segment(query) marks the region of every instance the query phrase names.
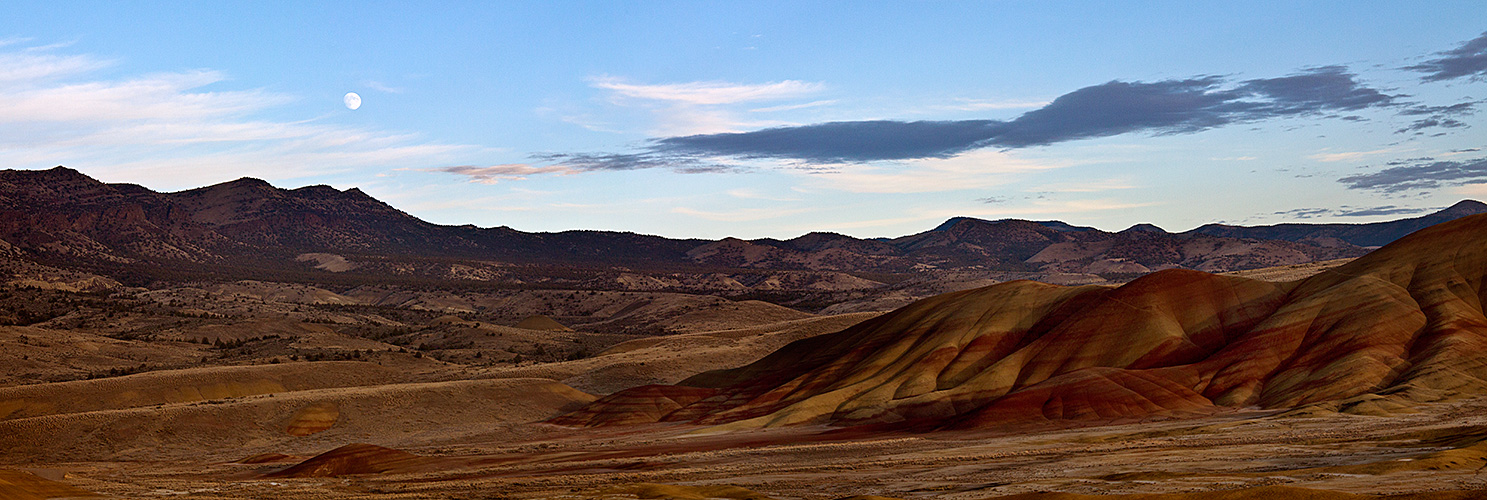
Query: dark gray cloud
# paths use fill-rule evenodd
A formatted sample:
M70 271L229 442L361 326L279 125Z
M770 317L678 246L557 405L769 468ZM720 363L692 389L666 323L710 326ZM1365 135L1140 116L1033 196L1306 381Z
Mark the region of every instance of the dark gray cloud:
M810 163L855 162L949 157L970 150L990 147L1019 148L1132 133L1171 134L1193 133L1225 125L1284 117L1342 112L1400 105L1399 98L1362 85L1346 68L1330 65L1279 78L1246 80L1229 86L1223 78L1212 76L1152 82L1113 81L1076 90L1012 120L910 121L883 120L827 123L744 132L663 138L655 140L647 153L657 158L672 157L692 158L713 156L799 160ZM620 162L616 169L629 169L629 163Z
M1003 122L988 120L901 122L903 121L879 121L833 122L795 127L773 128L750 132L698 135L657 139L651 151L669 156L728 156L742 158L772 158L797 159L820 163L946 157L982 146L986 140L999 134L1007 125Z
M553 154L537 158L579 170L624 170L663 168L684 172L732 171L741 168L718 160L772 159L790 161L802 169L830 168L831 164L949 157L981 148L1015 149L1135 133L1162 135L1194 133L1224 126L1281 118L1307 116L1355 121L1367 120L1355 111L1386 109L1411 120L1395 133L1425 135L1436 129L1459 129L1471 126L1460 117L1474 113L1481 100L1435 107L1408 100L1410 96L1389 94L1364 84L1345 66L1326 66L1307 69L1287 76L1236 81L1215 75L1150 82L1113 81L1076 90L1011 120L900 121L896 120L842 121L732 133L704 134L654 139L632 154ZM1477 79L1487 75L1487 35L1479 37L1424 62L1404 69L1423 72L1427 81L1466 77ZM1373 182L1359 177L1357 183Z
M1453 116L1474 114L1475 110L1475 106L1482 101L1469 101L1452 105L1442 106L1412 105L1400 110L1399 114L1408 116L1421 115L1436 115Z
M1362 208L1353 208L1343 207L1336 215L1342 217L1361 217L1391 215L1398 215L1413 214L1437 211L1445 207L1418 208L1398 207L1391 205Z
M1359 83L1354 75L1343 66L1328 66L1311 69L1295 75L1277 78L1249 80L1239 87L1238 92L1269 100L1269 106L1260 106L1255 112L1262 113L1259 118L1314 113L1322 111L1354 111L1372 107L1392 105L1398 96L1389 96Z
M1390 162L1390 167L1376 172L1350 176L1339 179L1348 189L1369 190L1390 193L1413 190L1432 189L1445 185L1455 185L1487 180L1487 157L1467 160L1455 161L1441 161L1431 160Z
M705 160L700 158L675 155L663 155L647 152L626 154L578 154L555 153L534 155L534 159L558 165L576 171L623 170L636 170L658 168L664 168L683 173L709 173L745 171L744 167Z
M1337 208L1304 208L1274 212L1274 215L1281 215L1290 217L1294 219L1309 219L1321 217L1365 217L1390 215L1413 214L1438 210L1440 208L1419 208L1401 207L1394 205L1385 205L1370 207L1356 207L1344 206Z
M534 159L563 165L578 171L609 170L635 170L655 168L665 168L686 163L686 158L674 158L668 159L645 153L625 154L554 153L534 155Z
M1333 212L1333 209L1321 208L1302 208L1283 211L1278 211L1272 214L1286 216L1296 219L1309 219L1329 215Z
M1469 101L1452 105L1442 106L1430 106L1419 104L1408 105L1397 113L1402 116L1424 116L1415 120L1411 124L1396 131L1396 133L1410 133L1423 134L1425 129L1438 128L1467 128L1468 124L1454 117L1473 115L1476 111L1476 105L1483 101Z
M1423 130L1433 128L1464 128L1468 126L1466 123L1455 119L1436 117L1431 117L1413 121L1410 125L1397 130L1396 133L1407 133L1414 132L1418 134L1424 134Z
M1416 65L1408 66L1403 69L1425 73L1421 80L1429 82L1466 78L1477 80L1487 77L1487 31L1480 36L1465 42L1461 46L1448 51L1437 53L1437 57Z

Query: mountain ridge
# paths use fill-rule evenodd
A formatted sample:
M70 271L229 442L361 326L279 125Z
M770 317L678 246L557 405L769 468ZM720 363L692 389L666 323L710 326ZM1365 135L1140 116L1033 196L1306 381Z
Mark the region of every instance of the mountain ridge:
M8 252L56 262L89 262L104 266L129 265L164 268L231 264L259 268L309 270L298 255L330 254L386 264L350 267L352 273L421 272L426 265L404 262L446 258L477 266L548 265L595 269L619 266L663 272L702 272L715 269L906 274L958 269L1004 272L1134 276L1164 269L1183 268L1219 272L1360 256L1367 250L1332 235L1373 241L1395 233L1487 209L1487 204L1462 202L1448 211L1413 219L1347 226L1345 235L1333 225L1319 225L1313 233L1302 234L1308 226L1287 226L1275 239L1245 237L1276 229L1208 226L1183 233L1169 233L1152 225L1136 225L1117 234L1057 221L955 217L928 231L894 238L863 239L834 233L814 232L789 239L679 239L617 231L524 232L505 226L487 228L433 224L352 188L344 190L322 185L285 189L248 177L200 188L161 193L133 184L106 184L73 169L58 167L46 170L0 170L0 208L7 216L0 230Z

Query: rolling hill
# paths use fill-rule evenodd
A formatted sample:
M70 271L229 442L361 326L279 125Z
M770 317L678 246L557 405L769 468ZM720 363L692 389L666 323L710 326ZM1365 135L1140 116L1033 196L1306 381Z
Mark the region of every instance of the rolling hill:
M1242 407L1281 409L1342 400L1364 412L1487 392L1487 320L1482 303L1487 299L1487 215L1474 215L1424 229L1349 263L1301 281L1278 283L1178 269L1155 272L1119 287L1065 287L1019 280L930 298L839 332L797 341L748 366L698 375L672 386L645 386L615 393L553 422L571 425L674 421L736 429L811 424L847 425L892 424L936 428L994 428L1037 421L1102 423L1201 415Z

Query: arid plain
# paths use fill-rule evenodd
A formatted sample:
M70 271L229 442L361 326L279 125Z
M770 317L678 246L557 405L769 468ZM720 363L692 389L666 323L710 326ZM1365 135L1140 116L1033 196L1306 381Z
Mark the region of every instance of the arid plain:
M166 195L54 170L5 174L4 286L0 300L0 498L804 498L1086 498L1080 495L1127 495L1115 498L1479 498L1487 495L1487 286L1487 216L1471 201L1431 217L1375 225L1247 228L1231 226L1178 235L1144 228L1114 234L1052 222L953 220L929 232L881 242L815 233L789 242L667 240L615 233L524 233L426 224L360 193L320 187L286 191L248 180ZM570 257L526 261L488 256L502 247ZM609 259L585 267L585 243L608 249ZM458 252L417 252L428 240Z

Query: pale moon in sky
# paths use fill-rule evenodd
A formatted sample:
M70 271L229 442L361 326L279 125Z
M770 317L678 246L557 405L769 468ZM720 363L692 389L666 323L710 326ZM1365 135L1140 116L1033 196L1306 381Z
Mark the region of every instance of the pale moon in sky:
M343 100L345 105L348 109L355 110L359 108L362 102L361 97L356 93L352 92L346 94Z

